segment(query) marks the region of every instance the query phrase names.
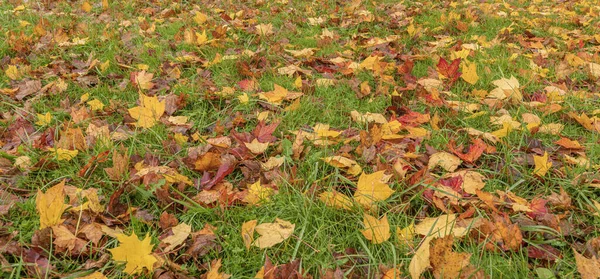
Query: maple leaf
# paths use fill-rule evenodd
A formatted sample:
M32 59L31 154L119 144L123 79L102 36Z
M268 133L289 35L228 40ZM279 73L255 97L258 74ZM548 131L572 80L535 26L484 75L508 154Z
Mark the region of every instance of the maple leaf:
M60 224L64 221L61 217L67 206L64 202L65 195L64 192L65 182L64 180L50 188L43 194L39 188L36 197L36 208L40 217L40 229Z
M332 157L328 157L322 158L322 160L330 165L335 167L338 168L344 168L349 175L355 176L361 173L362 169L360 165L354 160L341 156L330 156Z
M523 101L523 96L520 90L520 85L518 80L512 75L510 79L504 78L491 82L498 87L489 92L488 96L499 100L503 100L508 98L514 103L519 103Z
M218 272L222 265L221 260L222 259L212 260L209 271L205 274L206 278L207 279L227 279L231 277L232 276L221 272Z
M253 245L262 249L270 247L282 242L290 237L294 231L295 225L285 220L277 218L274 223L264 223L260 224L255 227L255 231L261 236L254 241Z
M445 237L433 240L430 249L430 260L433 271L433 275L435 279L444 278L459 278L464 268L468 266L471 255L470 253L459 253L452 251L453 241L453 235L449 235Z
M255 228L257 224L257 220L251 220L242 224L241 231L242 238L245 246L247 250L249 250L251 245L254 240L254 234Z
M437 65L437 69L438 73L444 77L449 79L451 83L455 81L461 76L461 72L459 71L459 67L461 60L460 58L455 59L449 64L445 59L440 57L440 58Z
M153 266L157 259L152 253L153 246L151 243L151 239L147 234L144 239L140 241L137 235L133 233L129 236L122 233L115 235L119 242L119 246L108 250L111 252L113 260L118 261L122 261L126 263L124 271L126 273L132 275L142 272L144 267L148 269L149 272L153 271Z
M533 156L534 161L535 165L535 170L534 168L533 174L540 176L544 176L552 166L552 160L548 161L549 157L548 153L546 152L545 151L543 156Z
M248 194L245 196L244 201L250 204L255 205L259 205L264 202L270 200L270 196L273 195L273 191L275 191L271 188L267 187L261 185L260 180L258 180L258 181L248 187Z
M139 72L134 72L131 74L131 78L134 84L135 84L141 89L147 90L151 89L154 85L151 81L153 77L153 73L148 73L144 70Z
M166 238L162 239L162 242L168 244L168 245L169 246L165 247L164 252L168 252L172 250L176 247L184 242L190 234L191 232L191 226L188 225L184 223L181 223L176 226L171 228L173 235L167 236Z
M452 172L457 169L460 164L463 163L461 159L447 152L438 152L431 155L428 165L428 169L431 170L438 166L442 167L445 171Z
M78 153L78 150L71 150L60 148L48 148L47 150L55 154L56 155L56 159L60 161L69 161L76 157Z
M573 252L575 256L575 258L577 269L583 279L596 279L600 278L600 260L595 257L595 256L589 259L585 257L580 254L573 248Z
M140 106L135 107L128 109L130 116L137 121L135 124L138 127L145 128L149 128L153 127L160 118L165 112L165 101L158 101L158 98L155 96L150 97L140 93Z
M50 124L52 120L52 115L48 112L44 113L46 114L37 114L37 122L34 123L37 125L42 126L46 126Z
M357 202L366 207L371 207L374 202L381 201L386 199L390 197L395 191L390 188L387 184L388 177L385 176L384 171L379 171L368 175L363 172L359 178L357 184L357 188L354 194L354 198Z
M263 143L258 141L257 139L253 139L252 142L249 143L245 142L244 144L248 150L254 154L261 154L265 152L269 146L269 143L267 142Z
M388 222L387 215L385 215L380 219L376 219L378 218L372 216L365 213L363 218L363 223L366 228L360 232L369 240L375 244L379 244L384 242L388 240L391 235L390 230L390 226Z
M460 77L464 80L470 84L474 85L479 80L479 76L477 74L477 66L475 63L471 62L465 61L461 68L463 73Z
M337 208L349 210L353 207L352 201L349 197L341 193L334 190L330 190L332 191L327 191L320 194L318 199L325 203L325 205Z

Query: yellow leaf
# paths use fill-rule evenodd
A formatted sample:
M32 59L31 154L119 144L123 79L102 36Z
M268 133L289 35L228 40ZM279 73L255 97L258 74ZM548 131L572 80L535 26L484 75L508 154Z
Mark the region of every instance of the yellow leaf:
M443 215L433 218L429 217L422 220L419 224L415 225L415 233L426 236L444 237L445 236L451 234L457 237L461 237L465 235L468 231L468 229L456 226L456 214L449 214Z
M267 162L263 163L261 163L261 169L264 171L268 171L280 166L285 162L285 157L281 156L279 157L270 157Z
M156 96L150 97L140 93L140 101L141 105L136 107L131 108L128 110L131 117L138 121L134 124L138 127L147 128L153 127L163 114L164 114L166 105L164 101L160 102Z
M241 233L244 244L247 250L249 250L251 245L254 240L254 234L255 228L257 224L257 220L252 220L246 222L242 224Z
M548 153L546 152L545 151L543 156L533 156L535 165L535 170L534 168L533 174L540 176L544 176L552 166L552 161L548 161L549 157Z
M76 279L107 279L107 277L101 273L99 272L95 272L86 276L79 277Z
M381 279L401 279L403 278L402 273L403 275L402 271L397 268L391 268L384 273Z
M206 32L206 30L204 30L202 34L201 34L197 32L195 33L196 37L196 44L201 45L206 44L208 42L208 38Z
M260 180L248 187L248 194L245 196L244 201L250 204L254 205L258 205L262 203L262 202L269 201L271 196L273 195L273 189L268 187L265 187L260 184Z
M288 93L288 90L276 84L274 84L274 90L269 92L259 93L259 98L265 100L270 103L277 104L279 104L284 100Z
M509 79L504 78L491 82L498 87L489 92L491 93L488 95L496 99L502 100L508 98L514 103L519 103L523 101L523 96L520 90L520 85L518 80L513 76Z
M176 134L172 136L177 144L181 145L185 144L188 140L189 138L186 136L180 133L174 133Z
M433 169L438 166L442 167L445 171L452 172L462 163L462 160L456 156L447 152L442 152L433 153L429 159L428 168L429 170Z
M184 223L181 223L176 226L171 228L173 235L171 235L163 239L162 242L168 244L168 246L164 249L164 253L172 250L176 247L183 243L191 233L191 226L188 225Z
M298 76L295 81L294 83L294 87L297 89L301 89L302 87L302 78L299 76Z
M341 156L332 156L330 157L326 157L321 159L328 164L337 168L341 168L345 169L347 173L353 176L355 176L361 173L362 169L360 165L354 160Z
M417 279L421 278L421 274L428 268L430 267L430 243L432 239L431 237L426 237L422 242L418 249L416 250L410 263L408 269L412 279Z
M64 203L65 194L64 192L65 180L50 188L43 194L38 188L36 199L36 208L38 213L40 217L40 229L60 224L64 221L61 217L63 213L67 207Z
M143 70L141 71L136 73L134 77L135 82L138 86L140 89L144 89L146 90L151 89L154 85L151 81L153 77L153 73L147 73L147 72Z
M200 25L204 24L207 20L207 16L204 14L200 12L196 12L194 17L194 21L199 25Z
M117 234L116 237L119 242L119 246L112 249L108 249L112 255L113 260L118 261L122 261L126 263L124 272L131 275L141 273L144 267L148 269L149 272L153 271L153 266L157 259L152 254L153 245L151 243L151 238L147 235L141 242L138 237L134 232L129 236L122 234Z
M48 112L44 114L37 114L37 122L35 122L36 125L43 126L49 125L51 123L52 117L50 113Z
M5 71L6 76L10 79L13 80L15 80L20 79L20 75L21 76L18 69L15 65L9 65Z
M84 12L89 13L92 9L92 7L90 3L86 1L82 4L81 8Z
M230 278L230 275L223 273L219 272L219 268L220 269L222 265L221 263L221 259L218 259L211 262L210 270L206 273L206 279L226 279Z
M347 196L334 190L330 190L332 191L327 191L320 194L318 199L325 203L325 205L337 208L349 210L352 208L352 200Z
M253 139L252 142L243 144L254 154L261 154L266 151L269 145L269 143L268 142L264 143L258 142L258 140L257 139Z
M89 101L86 103L90 106L91 110L95 111L99 111L103 109L104 108L104 104L99 100L98 99L94 99Z
M262 249L270 247L282 242L290 237L294 231L295 225L287 221L277 218L274 223L263 223L255 227L256 232L261 235L254 243L253 245Z
M273 30L273 26L270 22L269 24L260 24L255 26L256 32L258 35L263 36L270 35L274 33Z
M465 62L462 66L462 73L461 78L467 82L473 85L478 81L479 77L477 74L477 68L476 64L471 62L465 61Z
M101 72L105 72L108 68L110 66L110 62L111 61L107 60L106 61L100 64L100 70Z
M243 94L237 96L238 100L241 104L245 104L248 103L249 99L249 97L247 93L243 93Z
M71 150L60 148L48 148L47 150L55 153L57 160L62 161L69 161L73 159L78 154L78 150Z
M107 10L109 6L108 0L102 0L102 8L103 10Z
M600 260L594 256L589 259L580 254L573 248L573 252L575 256L575 261L577 269L580 274L582 279L595 279L600 278Z
M365 227L366 228L360 232L369 240L375 244L379 244L384 242L388 240L391 236L390 231L390 227L388 222L387 215L384 215L381 219L377 219L377 218L367 214L364 214L364 218L363 222Z
M394 192L387 184L387 180L390 178L384 176L384 171L380 171L368 175L363 172L359 178L354 196L355 201L366 207L371 207L374 202L381 201L386 199L390 197Z
M412 224L402 229L398 228L397 227L396 235L397 233L397 238L400 243L405 243L410 242L414 239L415 233L415 226L416 225Z

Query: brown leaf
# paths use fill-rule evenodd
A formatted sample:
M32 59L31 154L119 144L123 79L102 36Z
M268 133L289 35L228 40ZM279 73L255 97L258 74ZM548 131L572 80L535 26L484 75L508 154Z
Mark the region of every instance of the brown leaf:
M580 274L582 279L596 279L600 278L600 262L595 256L590 259L586 258L580 254L574 249L573 251L575 258L577 269Z
M119 154L116 149L113 152L112 160L113 162L113 167L107 168L104 169L107 174L111 180L115 181L123 179L125 175L128 171L129 160L129 156L124 152L123 148L121 148L123 154Z

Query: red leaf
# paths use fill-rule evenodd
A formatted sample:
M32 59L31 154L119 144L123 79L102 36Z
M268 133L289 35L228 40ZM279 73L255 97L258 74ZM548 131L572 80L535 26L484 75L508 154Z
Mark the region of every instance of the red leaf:
M473 141L473 144L469 146L467 153L462 153L461 151L462 147L456 147L455 143L452 139L448 145L449 150L457 156L464 161L469 163L473 163L478 160L479 157L483 154L487 147L484 141L478 138Z
M263 122L265 121L260 121L255 129L254 129L252 133L256 138L258 141L263 143L266 142L274 142L278 139L276 137L272 136L272 134L275 130L279 124L279 122L271 123L273 124L267 125Z
M454 59L451 64L447 64L449 63L444 59L440 57L440 59L437 65L438 74L439 73L447 78L452 82L456 81L461 75L459 68L461 60L460 58Z

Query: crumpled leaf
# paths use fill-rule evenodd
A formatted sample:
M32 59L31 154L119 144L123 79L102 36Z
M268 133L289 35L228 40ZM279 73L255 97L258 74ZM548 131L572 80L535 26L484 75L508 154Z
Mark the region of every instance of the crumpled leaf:
M263 223L256 226L255 231L261 236L254 241L253 245L261 249L268 248L280 243L289 238L292 234L294 230L295 225L285 220L280 219L276 218L275 222L271 223Z
M157 258L152 253L153 246L151 243L151 238L147 235L141 242L135 233L130 234L132 235L119 234L115 235L119 242L119 247L108 249L112 255L113 260L125 262L125 267L124 272L131 275L137 274L143 272L143 268L145 268L152 273L154 263L157 262Z

